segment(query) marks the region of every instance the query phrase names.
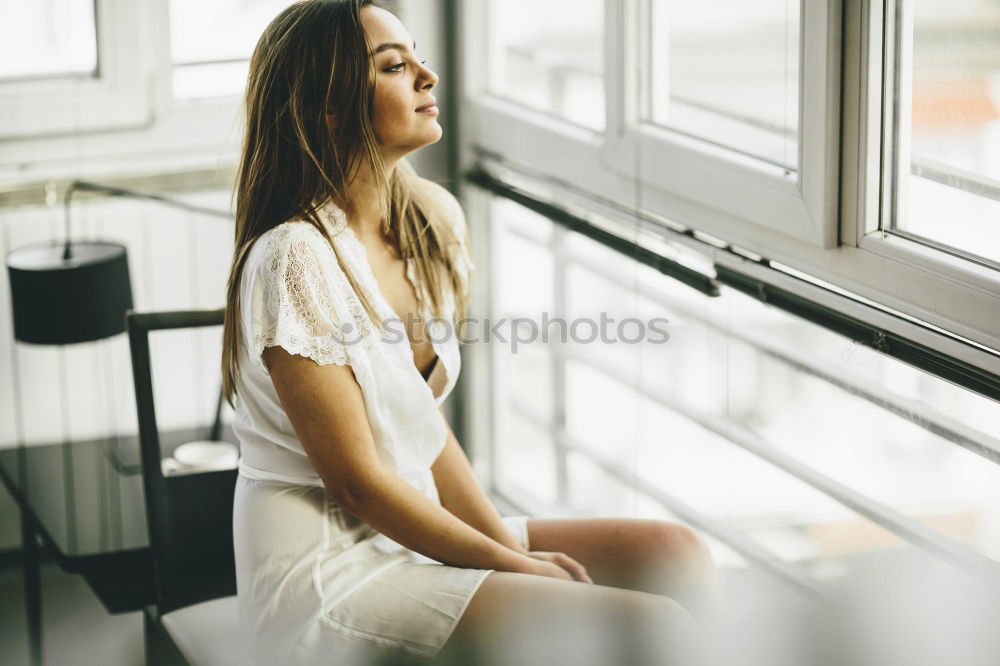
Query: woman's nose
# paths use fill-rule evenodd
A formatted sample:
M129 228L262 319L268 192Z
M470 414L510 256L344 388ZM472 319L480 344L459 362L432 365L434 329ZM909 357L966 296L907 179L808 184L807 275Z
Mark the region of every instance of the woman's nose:
M431 69L424 67L426 74L420 81L419 86L420 90L425 90L433 88L439 80L438 75Z

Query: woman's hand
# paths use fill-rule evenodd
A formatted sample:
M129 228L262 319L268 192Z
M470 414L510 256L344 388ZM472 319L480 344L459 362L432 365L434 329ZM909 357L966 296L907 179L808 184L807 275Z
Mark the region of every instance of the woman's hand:
M524 555L534 561L529 564L526 573L582 582L593 584L584 566L564 553L560 552L536 551L530 551Z

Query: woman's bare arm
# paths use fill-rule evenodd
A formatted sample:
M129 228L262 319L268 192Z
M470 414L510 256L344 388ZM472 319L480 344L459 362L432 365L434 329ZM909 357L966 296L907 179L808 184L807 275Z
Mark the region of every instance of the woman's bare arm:
M498 542L469 525L427 497L393 471L383 466L377 455L360 388L350 367L336 364L320 365L308 358L292 354L280 347L267 347L262 354L278 396L305 451L332 498L342 507L398 543L435 560L454 566L531 573L537 567L533 559Z
M444 507L470 525L499 542L518 552L527 552L502 521L500 516L480 484L466 456L449 426L445 445L432 467L440 498ZM468 238L467 223L461 205L451 192L439 184L426 179L421 179L422 185L429 189L430 195L438 197L444 210L453 211L458 219L452 221L452 226L462 229L463 242ZM446 424L443 408L439 406L439 410Z
M450 427L447 427L446 444L431 468L442 504L447 510L484 534L518 552L528 552L506 526L479 482L469 461ZM439 406L442 417L447 422L444 415L443 407Z

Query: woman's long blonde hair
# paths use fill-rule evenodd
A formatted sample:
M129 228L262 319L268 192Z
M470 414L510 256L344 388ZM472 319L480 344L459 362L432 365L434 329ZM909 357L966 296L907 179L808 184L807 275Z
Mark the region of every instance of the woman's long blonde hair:
M227 287L222 356L223 393L229 405L234 405L242 349L240 287L244 267L254 242L265 232L288 220L307 220L325 236L372 322L382 331L382 324L372 303L342 259L317 210L331 202L351 217L356 209L347 194L347 186L363 166L371 170L378 187L384 234L396 242L403 256L414 263L417 282L425 287L431 312L441 317L446 280L453 294L456 320L465 312L469 291L453 249L463 241L453 233L447 204L420 179L405 158L399 161L390 177L385 173L371 122L375 72L360 15L362 7L381 4L375 0L304 0L287 7L267 25L252 54L244 103L246 126L234 193L236 201L234 251Z

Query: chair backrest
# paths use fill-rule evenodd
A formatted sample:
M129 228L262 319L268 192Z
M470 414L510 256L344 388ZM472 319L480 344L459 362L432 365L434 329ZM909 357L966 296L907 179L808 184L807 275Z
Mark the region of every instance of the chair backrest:
M164 477L162 470L160 439L155 413L149 338L150 331L213 326L223 324L224 309L206 310L138 313L130 311L126 315L132 362L138 420L146 514L155 578L156 607L161 614L196 603L236 593L235 569L232 533L233 500L237 473L235 469ZM219 418L211 430L218 435Z

